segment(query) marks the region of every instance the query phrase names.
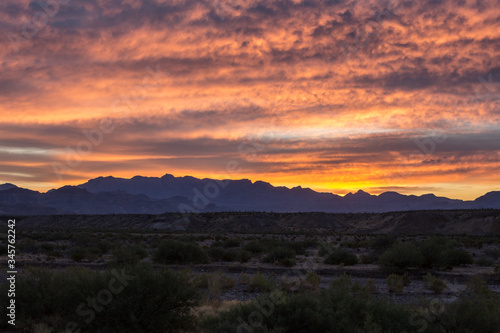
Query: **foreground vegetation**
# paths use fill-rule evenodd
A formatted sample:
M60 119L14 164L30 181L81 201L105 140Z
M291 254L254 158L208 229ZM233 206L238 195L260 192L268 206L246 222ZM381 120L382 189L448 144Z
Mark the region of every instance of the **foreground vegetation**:
M45 231L24 229L16 247L20 270L17 282L17 330L36 333L62 332L342 332L500 332L500 306L498 296L484 281L472 275L459 283L465 288L451 290L454 282L444 279L455 270L485 271L490 284L498 284L500 273L500 246L498 237L488 236L371 235L313 234L204 234L136 233L117 231ZM346 272L364 272L365 279L333 276L332 271L336 274ZM0 280L0 298L3 307L7 292L5 282ZM0 318L0 329L7 329L6 318ZM417 289L419 296L409 297Z
M248 302L239 302L224 306L217 296L217 291L234 286L235 280L221 273L195 275L188 270L180 271L158 270L143 264L99 272L84 268L68 268L63 271L34 268L26 269L19 277L17 303L19 308L16 328L21 331L54 332L171 332L423 332L470 332L497 333L500 329L500 299L482 280L475 278L469 281L466 289L460 293L455 301L448 303L435 299L414 304L397 305L387 299L374 296L371 286L354 282L348 275L333 280L327 289L310 288L318 278L311 273L304 279L312 282L292 291L272 285L265 286L265 277L257 275L243 282L265 291L259 298ZM6 328L6 320L2 318L0 324L2 328ZM2 285L1 296L6 295L6 286Z

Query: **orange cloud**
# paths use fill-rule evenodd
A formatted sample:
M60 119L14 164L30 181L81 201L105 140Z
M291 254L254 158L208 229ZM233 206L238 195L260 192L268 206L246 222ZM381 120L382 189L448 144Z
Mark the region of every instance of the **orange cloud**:
M34 1L9 1L0 4L2 56L0 86L0 180L43 190L68 183L76 184L94 176L111 174L121 176L175 174L201 176L223 176L227 160L240 160L241 170L226 177L261 179L280 185L301 185L340 193L364 187L376 192L395 187L417 192L432 189L439 194L463 189L462 198L469 198L488 186L499 187L498 171L499 167L500 81L500 9L495 1L475 2L430 1L416 2L392 1L385 3L375 0L359 2L299 1L184 1L91 1L62 4L43 22L33 22L34 15L45 10ZM432 150L421 143L433 139L437 130L448 138L432 142ZM66 167L63 177L58 177L53 164ZM113 129L102 133L100 123L106 120ZM36 25L36 33L27 34L26 22ZM23 43L12 44L12 35ZM70 159L78 159L73 166L67 166ZM77 154L85 146L90 152Z

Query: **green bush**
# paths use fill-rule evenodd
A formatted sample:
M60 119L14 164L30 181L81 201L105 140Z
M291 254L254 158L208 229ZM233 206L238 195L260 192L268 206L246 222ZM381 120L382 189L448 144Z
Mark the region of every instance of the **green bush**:
M87 258L88 254L86 249L81 247L74 247L70 249L70 258L76 262L80 262L85 259Z
M324 261L325 264L334 265L338 265L343 264L348 266L355 265L359 262L358 261L357 256L347 251L340 249L334 249L334 250L330 252L327 256Z
M475 332L488 333L496 333L500 332L500 299L496 293L490 290L485 282L478 278L473 278L468 284L468 288L464 294L460 296L458 300L445 306L443 313L438 316L437 321L443 331L461 333Z
M240 249L238 252L238 258L241 263L245 263L249 261L252 257L252 253L248 251Z
M209 262L209 256L197 243L185 243L173 240L164 240L159 245L158 250L154 254L154 261L163 264L203 264Z
M235 285L236 281L231 277L226 275L219 271L208 274L201 274L197 276L201 277L199 279L200 282L194 282L201 287L206 288L208 292L208 300L213 301L219 300L224 290L232 289Z
M395 236L391 235L380 235L382 236L378 236L370 241L369 243L370 247L378 252L387 250L395 244L397 240Z
M239 239L233 238L232 238L225 240L223 243L223 247L227 248L231 248L238 247L240 246L241 240Z
M238 261L238 254L237 250L233 249L225 249L221 247L213 247L209 249L208 248L208 253L211 260L214 261L220 261L231 262Z
M310 332L330 332L334 333L355 332L400 332L404 331L413 332L417 331L411 326L409 319L411 314L409 310L382 299L378 299L373 296L363 287L352 282L349 278L345 277L332 282L329 290L307 291L294 294L286 294L280 291L276 291L251 302L235 306L229 310L204 319L200 325L205 332L252 332L256 333L273 332L301 333Z
M404 285L405 285L403 276L395 274L390 274L387 278L386 280L389 291L390 292L394 292L398 294L403 294Z
M422 267L427 268L437 267L441 267L445 266L443 258L443 253L447 250L455 248L457 246L456 242L444 237L440 236L432 236L422 241L417 244L423 257Z
M119 265L134 265L136 264L146 257L147 257L147 253L145 249L141 246L137 245L133 245L131 246L114 248L112 252L113 256L113 263Z
M251 279L249 284L249 288L251 291L268 292L269 292L275 289L276 287L275 282L270 279L269 279L263 274L259 272L253 275Z
M249 242L243 246L243 249L252 253L253 254L259 254L265 251L266 248L265 247L262 243L256 240L254 240Z
M217 261L232 262L239 261L243 263L248 262L252 256L251 252L244 250L240 249L228 248L228 249L220 247L211 247L208 251L209 256L212 261Z
M321 281L321 276L314 272L307 272L305 277L305 281L306 285L309 289L315 290L318 288Z
M457 241L440 236L433 236L416 244L423 256L422 268L442 268L451 269L456 266L468 264L472 264L472 257L466 250L458 248L459 245Z
M334 247L333 247L329 245L324 242L321 242L318 246L318 255L322 257L323 257L332 251L333 251Z
M371 293L371 294L375 294L379 293L379 291L377 287L376 281L373 279L368 279L367 284L366 282L366 287L367 291Z
M381 268L388 272L393 273L403 273L406 269L411 268L419 268L422 266L424 259L418 248L415 245L406 243L399 243L384 252L379 258L378 263Z
M175 272L160 270L153 270L149 267L138 267L126 269L98 272L82 268L69 268L63 271L52 271L45 269L26 269L17 277L16 304L19 310L16 319L16 328L33 333L35 324L43 324L58 332L66 331L68 323L73 322L74 327L80 328L84 332L155 332L174 331L193 328L194 319L191 313L192 307L197 304L199 297L196 290L186 285L186 281ZM0 327L5 327L5 317L0 319ZM6 289L3 284L0 289Z
M208 285L209 275L205 273L200 273L202 274L196 274L192 277L190 282L188 283L193 286L193 287L207 289L208 287Z
M362 263L365 264L372 264L378 261L379 256L376 252L372 252L367 254L362 254L360 257Z
M249 285L251 281L251 277L248 274L244 273L240 273L238 277L238 282L243 285Z
M288 242L284 242L281 246L282 246L291 250L295 252L296 255L303 255L306 253L306 249L310 242L306 241L292 241Z
M445 251L442 256L443 264L444 267L451 268L457 266L464 265L473 264L473 259L469 252L463 249L452 249Z
M442 280L436 277L429 273L427 273L427 274L424 278L425 286L430 290L434 291L435 294L441 294L447 287L446 283Z
M285 247L275 247L263 258L263 262L268 263L278 263L283 266L290 267L295 266L296 262L295 259L296 253L292 249Z

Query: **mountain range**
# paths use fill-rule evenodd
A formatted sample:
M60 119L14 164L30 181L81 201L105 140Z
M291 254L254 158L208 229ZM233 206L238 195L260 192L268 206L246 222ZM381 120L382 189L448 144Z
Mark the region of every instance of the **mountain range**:
M167 174L162 177L147 177L137 176L130 179L110 177L99 177L77 186L66 186L43 193L18 187L12 184L0 184L0 215L9 215L13 216L26 215L89 214L161 214L167 212L263 211L276 212L318 212L341 213L380 212L422 210L479 209L489 208L500 209L500 191L490 192L472 201L468 201L438 197L433 194L426 194L421 196L400 194L396 192L386 192L379 195L372 195L361 190L341 196L330 193L322 193L298 186L293 188L277 187L263 181L235 180L200 179L188 176L178 177Z

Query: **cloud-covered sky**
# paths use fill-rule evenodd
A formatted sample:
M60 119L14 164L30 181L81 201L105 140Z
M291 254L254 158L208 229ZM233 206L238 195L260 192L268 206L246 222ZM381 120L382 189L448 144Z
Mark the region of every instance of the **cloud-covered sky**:
M97 176L160 176L166 174L270 181L273 185L302 186L342 194L362 188L372 194L392 190L408 194L434 193L467 200L500 188L500 1L332 0L323 1L185 0L43 0L37 1L7 0L0 2L0 71L0 183L6 182L43 191L66 184L78 184Z

